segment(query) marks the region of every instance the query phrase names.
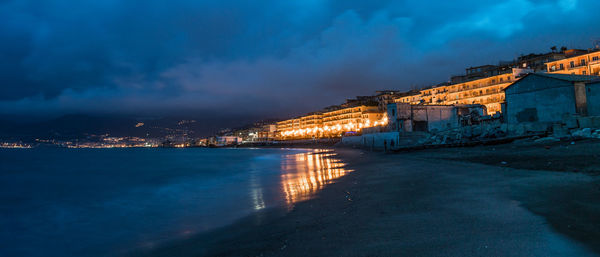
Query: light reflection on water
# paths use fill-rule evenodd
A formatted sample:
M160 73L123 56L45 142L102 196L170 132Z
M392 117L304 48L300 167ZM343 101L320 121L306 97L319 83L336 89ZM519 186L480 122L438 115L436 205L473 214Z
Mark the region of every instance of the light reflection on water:
M282 186L288 208L290 208L296 203L300 201L306 200L313 196L316 192L334 180L352 171L345 168L346 164L339 159L335 158L335 153L330 150L324 150L318 149L310 152L287 155L282 160L281 169L283 173L281 177Z

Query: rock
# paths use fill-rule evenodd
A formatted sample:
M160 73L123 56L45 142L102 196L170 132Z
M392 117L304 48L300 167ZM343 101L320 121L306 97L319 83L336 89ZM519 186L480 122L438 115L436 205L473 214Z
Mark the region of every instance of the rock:
M590 128L581 128L583 129L575 130L576 131L572 132L572 136L577 137L590 138L592 136L592 132Z
M561 140L553 137L545 137L543 138L535 139L534 142L536 143L540 143L557 142Z

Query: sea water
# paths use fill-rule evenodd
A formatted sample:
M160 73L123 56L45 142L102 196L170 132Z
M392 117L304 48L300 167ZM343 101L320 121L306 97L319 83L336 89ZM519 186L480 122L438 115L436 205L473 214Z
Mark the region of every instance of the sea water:
M0 256L117 256L140 250L150 250L170 241L186 238L230 223L249 214L271 207L291 208L294 203L308 199L326 184L349 172L331 151L299 149L204 149L200 148L170 149L162 148L94 149L33 148L29 149L0 149Z

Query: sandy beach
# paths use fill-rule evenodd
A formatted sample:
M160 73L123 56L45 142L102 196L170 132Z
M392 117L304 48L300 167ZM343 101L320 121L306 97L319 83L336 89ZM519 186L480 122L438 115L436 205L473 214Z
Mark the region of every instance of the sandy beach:
M504 161L482 164L487 161L473 162L475 155L493 152L518 155L510 146L490 146L466 149L439 149L397 154L372 153L355 150L336 150L339 158L348 163L347 168L355 170L326 187L310 200L298 203L288 212L283 209L270 209L245 218L229 226L196 236L184 241L175 242L154 251L133 254L137 256L598 256L600 249L599 223L600 201L599 178L589 173L563 172L524 169L519 165ZM560 147L539 146L528 150L543 153L553 148L559 151Z

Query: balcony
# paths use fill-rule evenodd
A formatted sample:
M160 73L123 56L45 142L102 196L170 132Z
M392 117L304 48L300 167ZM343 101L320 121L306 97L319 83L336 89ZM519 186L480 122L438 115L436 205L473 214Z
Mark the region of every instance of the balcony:
M573 65L569 65L568 68L569 70L576 69L583 67L587 67L587 65L585 62L584 64L578 63L580 64Z

